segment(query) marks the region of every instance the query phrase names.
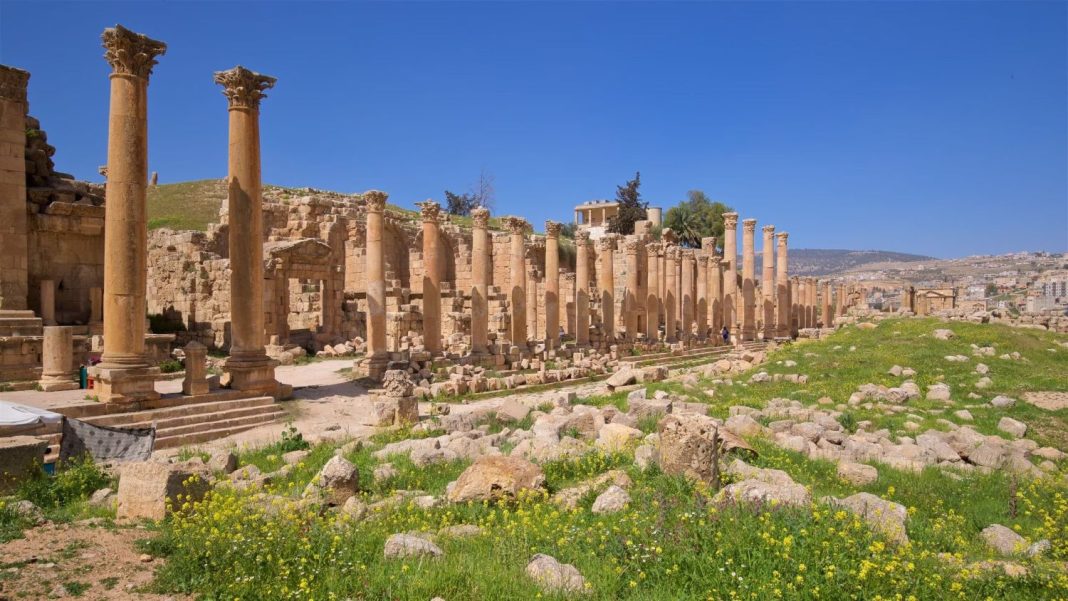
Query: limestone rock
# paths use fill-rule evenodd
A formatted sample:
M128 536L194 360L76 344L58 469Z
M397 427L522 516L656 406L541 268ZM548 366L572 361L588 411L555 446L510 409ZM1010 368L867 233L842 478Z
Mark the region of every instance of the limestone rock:
M521 458L509 456L488 455L479 458L461 474L447 496L449 501L454 502L513 499L522 491L532 491L541 489L546 479L540 467Z
M526 567L526 574L543 589L549 592L570 593L576 594L581 592L585 589L586 583L585 579L577 569L572 564L563 564L554 558L544 554L535 554Z
M210 474L205 466L196 467L191 464L169 464L147 461L127 464L122 468L118 490L118 501L117 518L143 519L162 520L168 512L168 499L173 500L182 494L182 501L199 501L210 488Z
M439 557L443 555L443 551L432 542L424 538L407 534L394 534L387 539L384 546L384 555L387 559L413 557Z
M929 386L926 397L927 400L944 401L951 401L951 394L950 387L942 383Z
M997 408L1008 408L1013 406L1016 404L1016 400L1010 397L1003 395L997 395L990 401L990 405Z
M1028 428L1026 424L1017 420L1007 417L1002 417L997 425L998 430L1007 433L1016 438L1024 438Z
M861 492L842 499L836 499L832 497L828 499L831 504L842 507L861 517L875 529L892 542L900 544L908 542L905 523L908 518L908 511L903 505L885 500L875 495Z
M642 431L622 424L614 423L603 426L598 435L596 442L597 447L610 452L622 451L641 439L644 435Z
M712 477L713 437L717 430L721 441L721 451L728 452L735 449L752 450L745 441L720 426L720 422L710 417L694 414L668 415L659 422L658 431L660 438L659 461L661 469L668 474L680 474L695 479L708 480Z
M878 470L874 467L869 465L849 462L842 462L838 464L837 473L839 477L857 486L863 486L873 483L878 477Z
M499 421L509 423L519 422L526 418L530 413L531 409L522 403L515 399L507 399L496 409L496 415Z
M982 530L981 536L990 547L1002 555L1009 556L1025 552L1028 548L1028 544L1026 540L1011 529L999 524L993 524Z
M942 340L948 340L954 337L955 335L953 331L948 329L937 329L933 332L933 336L937 339Z
M308 498L315 497L327 505L338 506L343 504L359 490L359 475L358 468L352 463L340 456L334 455L323 467L315 478L309 483L304 492L304 496Z
M218 451L211 455L207 463L208 468L215 472L222 472L228 474L237 469L238 465L238 460L235 454L230 451Z
M636 382L638 376L634 369L628 363L620 368L611 376L606 381L606 385L610 390Z
M612 485L597 497L592 506L592 512L597 514L608 513L615 513L624 509L631 499L626 490L616 485Z

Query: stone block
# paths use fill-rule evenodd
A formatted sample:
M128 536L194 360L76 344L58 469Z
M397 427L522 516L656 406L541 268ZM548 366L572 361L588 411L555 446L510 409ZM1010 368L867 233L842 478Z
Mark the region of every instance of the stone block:
M189 464L169 464L149 461L128 464L122 469L118 490L118 518L161 520L171 511L185 502L200 501L211 486L206 466Z

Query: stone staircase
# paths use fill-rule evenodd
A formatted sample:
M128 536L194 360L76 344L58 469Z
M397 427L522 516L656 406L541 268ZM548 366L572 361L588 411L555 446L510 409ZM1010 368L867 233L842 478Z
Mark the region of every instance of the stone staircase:
M284 419L288 413L270 396L240 399L220 400L184 404L124 413L115 413L83 418L87 422L96 425L129 428L156 426L155 449L163 449L201 443L221 438Z

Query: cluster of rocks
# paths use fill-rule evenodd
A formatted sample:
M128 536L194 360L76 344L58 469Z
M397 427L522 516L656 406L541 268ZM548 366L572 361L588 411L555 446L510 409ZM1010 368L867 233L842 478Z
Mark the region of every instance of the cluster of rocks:
M104 202L104 186L81 181L76 181L72 175L55 171L52 158L56 149L47 142L47 134L41 127L39 120L31 116L26 116L26 137L25 158L27 197L41 212L53 202L94 206L102 206Z
M1063 333L1068 333L1068 316L1064 315L1063 311L1049 310L1033 313L1023 313L1015 315L1004 309L974 310L960 308L935 313L936 316L948 321L965 321L975 323L998 323L1015 327L1046 330Z

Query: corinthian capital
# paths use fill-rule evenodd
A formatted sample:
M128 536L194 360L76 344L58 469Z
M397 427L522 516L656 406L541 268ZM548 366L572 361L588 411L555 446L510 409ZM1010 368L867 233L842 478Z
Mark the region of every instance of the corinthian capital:
M524 218L511 216L504 219L504 223L505 225L513 235L522 235L526 233L529 227L529 224Z
M734 212L724 213L723 215L724 225L726 229L736 229L738 221L738 214Z
M151 75L153 66L157 64L156 57L166 53L166 44L129 30L118 24L114 27L105 29L102 35L103 45L106 51L104 57L113 69L113 74L124 74L146 79Z
M477 207L472 209L470 214L473 221L473 227L483 229L487 228L490 215L489 209L482 207Z
M632 254L637 254L640 241L637 236L628 236L623 240L624 252L629 255Z
M746 234L751 234L755 233L755 229L757 220L751 218L743 220L743 229Z
M774 234L775 230L775 226L773 225L767 225L763 226L762 231L765 235L770 235Z
M441 211L441 206L436 202L432 200L427 200L423 202L416 203L420 210L421 219L425 223L437 223L440 221Z
M581 246L588 244L590 239L589 232L584 230L580 230L575 232L575 239L576 245Z
M223 86L223 94L227 97L230 109L236 108L259 109L261 99L266 97L264 90L274 87L276 78L255 72L238 65L232 69L214 73L214 81Z
M786 247L788 239L789 233L787 232L780 232L776 234L778 242L778 245L782 247Z
M604 236L597 240L598 251L611 251L615 250L616 246L616 235L610 234Z
M561 230L562 224L559 222L548 220L545 223L546 237L551 238L557 238Z
M362 194L363 199L364 199L367 212L372 213L383 213L388 197L388 194L384 192L376 190L368 190Z
M27 86L30 73L26 71L12 67L0 65L0 99L10 100L25 103L27 100Z

